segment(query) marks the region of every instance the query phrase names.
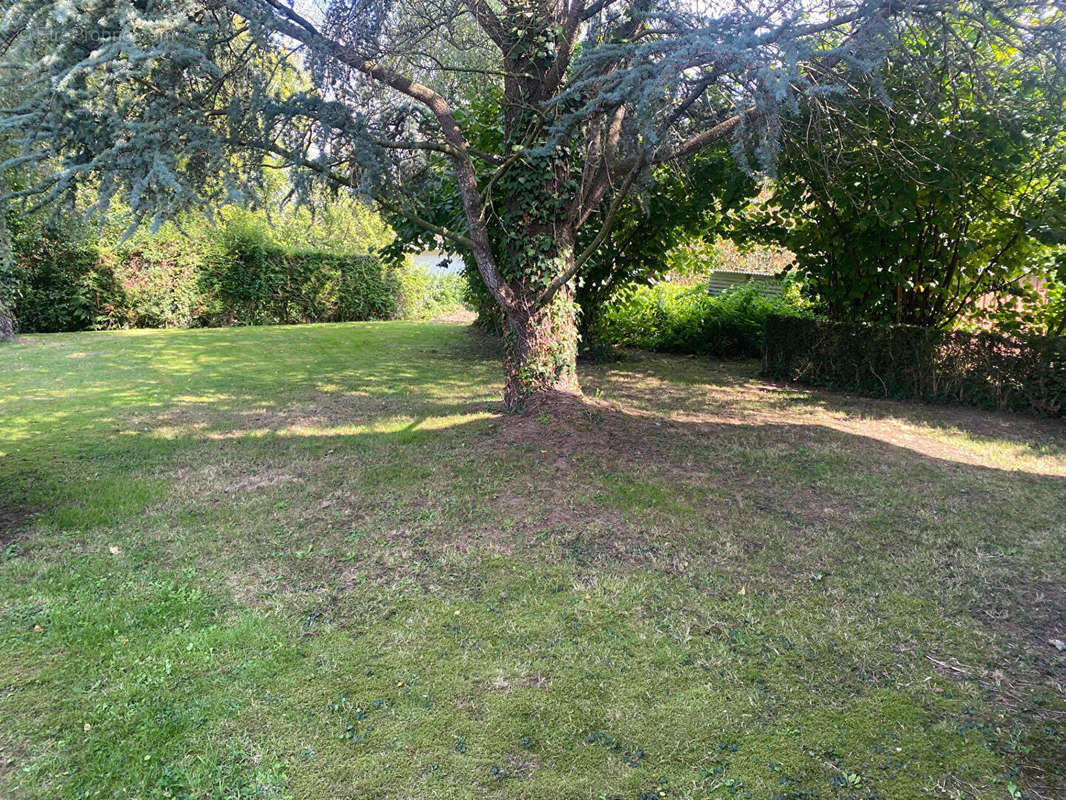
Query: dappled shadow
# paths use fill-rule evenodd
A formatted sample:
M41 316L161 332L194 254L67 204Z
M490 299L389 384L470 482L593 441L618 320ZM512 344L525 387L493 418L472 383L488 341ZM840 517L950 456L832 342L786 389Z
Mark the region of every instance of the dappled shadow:
M457 338L454 325L424 325L419 335L399 336L381 324L348 325L113 332L33 337L26 342L29 348L59 349L62 344L79 348L67 356L78 356L69 372L42 373L33 391L18 399L33 402L47 419L47 430L8 418L0 429L0 445L47 441L48 430L64 430L68 438L73 434L96 435L104 428L117 432L134 427L156 428L158 419L196 418L198 408L208 417L222 412L237 414L280 413L305 399L344 402L337 397L363 398L368 404L421 397L431 404L467 392L472 385L490 386L482 397L496 399L495 383L499 382L498 342L475 332ZM331 348L330 356L311 359L302 353L309 343ZM441 345L426 348L424 330L441 330ZM254 335L256 350L248 350Z
M16 540L20 532L28 522L31 515L26 508L10 508L3 505L4 499L0 496L0 551L12 545Z
M988 444L1003 450L995 463L1037 474L1066 475L1066 422L960 407L913 404L900 401L872 399L766 381L759 376L758 362L708 362L674 359L664 361L644 355L613 369L592 368L585 385L625 403L632 410L696 422L707 420L747 422L759 421L777 425L820 425L873 438L947 460L990 465L987 453L976 452ZM686 378L682 384L674 380L680 366Z
M1004 440L1036 448L1056 447L1059 452L1066 452L1066 421L1061 420L959 406L927 404L898 400L871 398L777 382L767 382L767 386L779 389L775 404L784 409L814 405L830 411L840 412L862 419L876 418L905 421L927 427L961 431L977 439Z
M235 598L247 605L276 603L290 591L312 599L316 613L355 616L346 599L355 585L376 585L383 597L402 580L428 587L472 584L467 556L500 555L528 564L568 564L578 575L638 574L687 583L700 592L770 594L783 604L814 594L839 605L884 596L933 605L996 646L994 663L965 665L979 690L1019 705L1038 687L1066 683L1066 662L1046 641L1064 637L1063 542L1066 537L1064 429L1059 423L854 398L770 384L754 376L756 366L651 357L585 370L587 397L516 417L501 413L494 345L477 339L446 341L432 354L416 341L390 350L357 348L326 366L289 361L251 365L212 349L220 342L211 334L187 347L179 342L145 350L150 373L124 384L101 374L86 381L79 408L44 425L20 423L30 434L0 467L0 523L14 519L31 540L74 531L73 546L96 553L111 530L126 528L158 564L183 565L210 558L230 558ZM912 632L890 631L899 643L942 661L935 642L914 641ZM103 372L121 374L122 353L98 357ZM125 485L151 484L153 491L98 499ZM1054 776L1062 767L1039 752L1032 763ZM1026 710L1061 725L1060 706Z
M501 412L499 402L477 399L438 403L419 395L352 393L341 388L309 394L288 403L173 402L157 411L134 409L104 432L94 424L36 435L33 448L8 460L6 488L0 490L11 519L30 507L62 506L64 493L80 494L80 487L68 487L69 467L34 462L34 452L47 451L52 437L61 442L90 429L95 437L84 444L94 468L131 478L164 478L174 491L173 476L188 476L207 463L229 464L239 474L233 481L215 471L208 474L215 487L247 485L244 463L273 465L288 458L325 468L371 452L378 463L409 462L412 444L433 446L433 456L447 459L432 493L439 500L459 471L490 472L504 464L511 473L531 472L529 480L485 499L491 514L497 500L520 518L523 508L530 514L515 530L538 526L543 516L562 526L604 519L603 531L615 534L639 526L645 511L639 490L620 512L601 500L600 476L620 475L633 485L662 484L661 492L684 496L687 509L699 509L706 521L731 521L719 505L726 502L756 515L771 529L810 531L847 527L873 514L880 516L881 551L912 547L917 530L937 528L936 515L960 514L981 520L989 527L975 532L991 543L1008 543L1019 531L1011 531L1012 519L1034 491L1066 492L1066 479L1056 472L972 463L980 456L930 444L912 432L865 435L810 417L777 418L775 410L747 409L742 398L723 412L655 414L630 390L623 399L591 399L514 418ZM1037 504L1025 509L1036 516L1018 524L1040 524L1049 532L1066 525L1061 507ZM779 574L818 571L793 549L784 549L773 569ZM756 535L736 530L746 552L762 549ZM886 511L883 497L890 495L896 504ZM647 403L663 396L654 390Z

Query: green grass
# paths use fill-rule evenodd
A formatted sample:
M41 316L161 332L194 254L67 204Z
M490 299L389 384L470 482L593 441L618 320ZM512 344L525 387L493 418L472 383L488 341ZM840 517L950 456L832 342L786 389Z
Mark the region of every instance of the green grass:
M30 336L0 350L0 798L783 798L962 798L1061 797L1066 791L1066 660L1047 640L1066 636L1066 429L1061 424L809 392L763 383L753 362L728 364L635 354L623 363L584 369L587 408L514 419L499 414L500 370L494 344L455 324L373 323L303 327Z

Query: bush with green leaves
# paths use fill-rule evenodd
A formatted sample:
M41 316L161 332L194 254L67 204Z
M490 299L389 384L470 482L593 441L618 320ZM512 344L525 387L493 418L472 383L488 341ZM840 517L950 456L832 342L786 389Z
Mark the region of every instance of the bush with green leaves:
M111 275L115 291L96 313L94 327L109 328L133 328L192 327L203 324L208 302L200 286L204 252L207 242L202 238L196 239L178 235L165 235L136 239L117 250L102 247L98 250L96 271Z
M372 256L286 247L274 242L264 220L255 215L235 214L221 230L193 226L187 235L169 224L155 234L140 232L121 245L114 226L105 226L98 234L72 226L56 227L32 220L14 226L16 320L24 333L141 327L185 327L239 324L282 324L392 318L401 311L401 277Z
M880 74L856 77L855 92L814 96L784 125L785 145L769 199L740 215L734 234L742 241L777 245L792 251L808 292L824 315L841 321L952 327L971 317L987 317L984 300L991 295L1006 301L991 321L1002 332L1054 330L1059 321L1043 319L1047 311L1032 283L1054 286L1066 280L1063 270L1066 143L1062 112L1066 106L1066 75L1060 61L1036 49L1005 45L986 31L946 19L941 27L907 32L900 40L901 53ZM1004 17L992 27L1011 25Z
M634 288L609 307L603 318L599 337L615 344L662 352L705 355L723 358L760 356L763 348L765 320L773 314L801 315L810 313L796 285L789 283L781 296L770 295L755 285L738 286L718 296L710 296L703 285L695 286L662 283L651 286Z
M210 300L207 313L209 324L291 324L313 322L334 322L392 318L397 313L400 284L395 272L386 268L373 256L290 249L275 244L254 221L237 219L225 228L205 258L200 284L203 295Z
M11 231L16 263L14 278L14 315L20 330L24 332L55 332L81 330L101 327L99 318L105 306L115 302L119 293L112 272L107 268L101 269L97 249L89 243L56 230L41 230L17 221Z

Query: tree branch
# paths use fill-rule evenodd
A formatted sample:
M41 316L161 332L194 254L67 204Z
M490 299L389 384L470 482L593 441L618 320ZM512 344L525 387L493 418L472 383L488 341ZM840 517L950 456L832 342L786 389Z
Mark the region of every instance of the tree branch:
M603 223L595 238L580 255L576 256L571 266L553 280L536 301L535 307L542 307L551 301L556 292L577 274L588 260L602 244L610 232L617 214L633 183L643 168L643 162L631 170L613 199Z
M289 149L272 142L248 141L230 142L241 147L253 148L280 156L290 165L304 168L315 172L335 185L354 190L359 188L350 178L339 175L328 165L308 159ZM415 213L407 210L396 204L381 198L374 198L376 202L384 208L405 218L422 228L471 249L476 246L474 241L468 237L426 220Z
M515 304L513 293L500 274L491 247L478 188L476 175L470 156L470 147L448 102L436 91L387 67L364 58L350 48L327 37L300 15L277 0L228 0L237 10L257 2L274 11L270 17L275 30L313 49L323 50L339 62L425 105L435 116L446 141L456 152L451 155L469 229L470 248L487 287L503 308L512 308Z

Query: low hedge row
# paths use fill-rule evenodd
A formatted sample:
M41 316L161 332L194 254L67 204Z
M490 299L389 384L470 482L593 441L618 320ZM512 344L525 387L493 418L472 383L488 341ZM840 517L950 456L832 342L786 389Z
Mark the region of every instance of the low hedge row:
M904 326L880 326L831 322L817 319L775 315L766 319L763 371L767 377L882 397L967 405L981 408L1029 412L1054 417L1066 417L1066 337L1032 337L1014 339L990 332L971 332Z

